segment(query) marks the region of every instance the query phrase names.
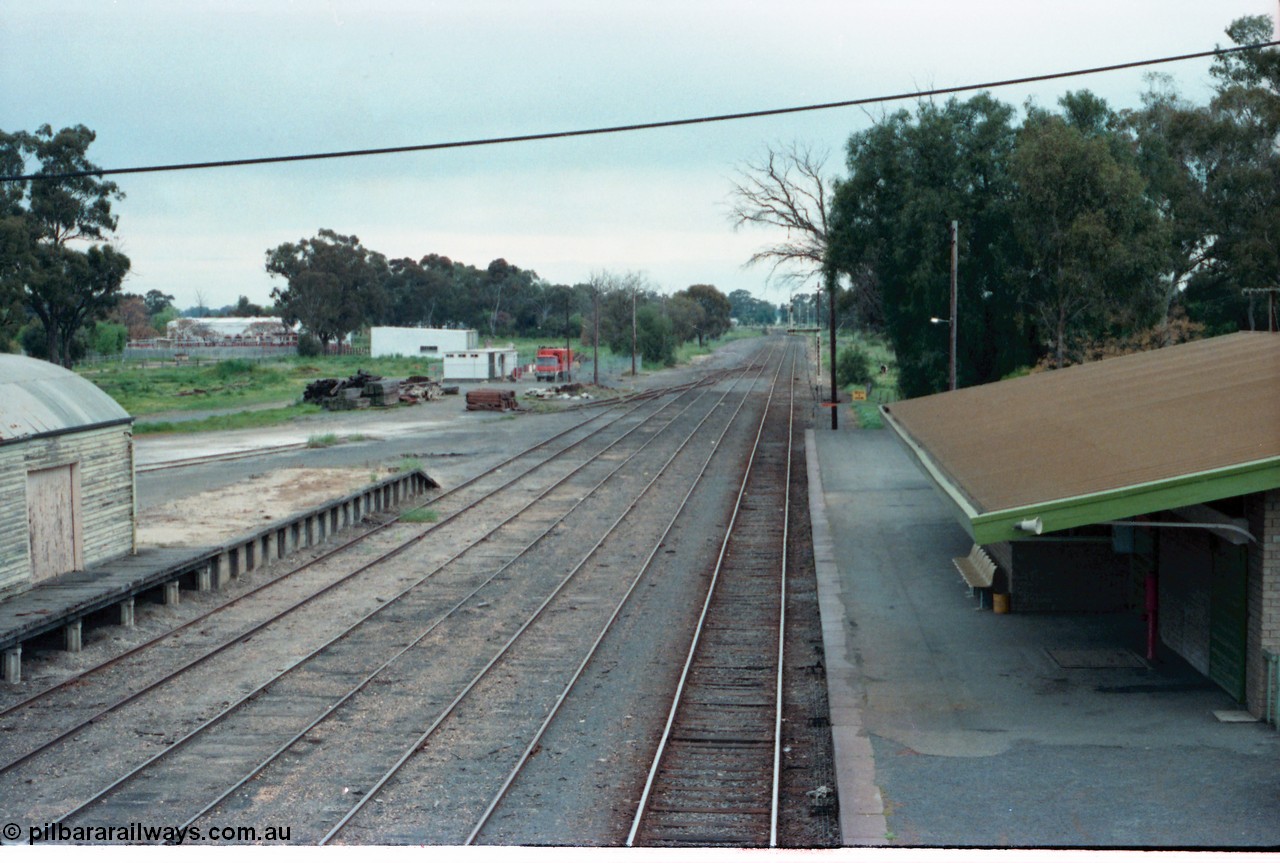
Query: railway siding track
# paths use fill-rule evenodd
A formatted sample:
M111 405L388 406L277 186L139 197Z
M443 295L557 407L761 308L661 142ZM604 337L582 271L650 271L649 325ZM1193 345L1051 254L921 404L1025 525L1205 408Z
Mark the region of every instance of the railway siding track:
M429 826L418 830L431 842L452 844L471 843L532 751L560 706L667 537L678 510L674 506L670 520L650 519L624 523L610 533L571 570L572 591L557 597L528 626L511 652L502 654L453 711L434 726L427 742L378 794L378 803L342 832L342 842L372 841L395 831L401 813L421 808L421 800L438 800L439 788L449 787L449 807L433 807ZM731 416L700 449L684 448L673 455L643 494L633 500L628 509L648 509L668 501L687 500L702 477L718 443L752 394L746 392ZM466 759L466 776L456 772L460 752Z
M370 606L391 605L383 596L397 596L396 586L414 582L401 567L382 567L382 581L362 588L363 599L355 601L327 592L365 570L370 563L410 547L431 532L434 550L475 545L478 524L510 521L531 505L527 496L510 493L508 489L535 474L544 475L543 491L561 484L652 421L680 413L681 387L673 401L657 400L654 412L633 417L633 409L602 425L593 418L586 421L588 435L560 434L555 455L574 450L568 465L546 460L549 441L530 448L514 476L465 484L471 493L435 526L410 528L411 537L397 541L387 533L365 537L306 567L306 575L325 587L312 594L298 577L276 588L302 598L280 610L273 602L263 602L267 614L258 613L257 603L236 606L258 622L226 638L224 631L212 650L190 650L186 643L199 643L202 630L187 629L130 658L146 682L122 697L112 690L131 669L106 666L92 684L82 677L9 708L6 712L23 716L25 723L8 716L5 729L27 732L4 735L0 784L0 801L7 785L23 783L23 775L45 775L34 794L11 798L38 807L31 815L47 818L73 798L59 789L90 778L115 740L138 738L129 757L142 762L238 700L249 697L280 668L287 667L316 640L322 641L367 616ZM161 711L171 718L164 733L152 732L154 708L132 702L183 673L189 677L195 669L209 681L179 703L167 703ZM298 626L296 614L303 607L314 616L309 624ZM442 541L449 529L463 532L456 544ZM590 444L593 434L615 425L601 442ZM149 662L171 670L158 677L146 666ZM81 764L78 770L57 770L69 760ZM225 630L214 621L204 621L209 632ZM486 503L497 507L498 514L478 512ZM474 487L488 485L490 494L476 493ZM507 461L514 466L523 460L518 456ZM60 781L48 781L51 770ZM18 771L30 761L30 770Z
M263 715L282 720L285 725L296 720L293 704L319 704L332 700L335 692L319 688L310 687L299 683L272 686L283 696L291 688L297 689L294 700L270 698L262 694L255 696L265 705L275 705L263 711ZM340 677L356 677L360 671L357 660L368 653L348 638L343 645L332 652L327 671L319 676L327 681ZM123 809L135 811L139 802L154 796L154 792L134 790L111 791L113 801L118 802ZM393 629L409 620L421 616L422 612L406 602L395 615L386 616L386 628ZM246 741L257 737L262 727L250 727L238 728L233 721L226 726L231 740ZM150 786L166 789L159 778L151 772L137 774ZM485 604L478 600L467 610L473 613ZM190 776L193 765L188 763L179 772ZM483 561L476 569L480 571L490 568L491 561ZM228 753L234 753L235 746L222 750L225 760ZM315 747L319 735L313 735L312 739L306 743ZM623 456L616 452L611 453L620 464ZM299 682L303 679L300 675L292 679ZM636 462L636 467L642 467L642 462ZM175 765L185 759L175 759ZM170 791L164 789L163 794L169 795ZM511 595L512 591L507 590L504 595ZM436 662L436 667L447 663ZM417 652L427 653L425 648Z

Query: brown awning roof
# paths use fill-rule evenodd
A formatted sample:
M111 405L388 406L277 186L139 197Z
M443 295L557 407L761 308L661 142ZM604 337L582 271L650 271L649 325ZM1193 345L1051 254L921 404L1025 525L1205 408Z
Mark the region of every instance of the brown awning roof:
M1116 518L1114 500L1126 492L1194 482L1205 487L1177 492L1169 501L1200 502L1251 490L1280 476L1280 334L1241 333L891 404L881 409L888 421L947 494L976 523L990 513L1026 511L1054 502L1074 501L1077 506L1099 496L1113 502L1106 515ZM1225 487L1214 478L1243 473L1250 479ZM1075 525L1046 523L1046 531ZM1091 517L1087 506L1071 518ZM1151 507L1150 498L1132 504ZM1151 512L1159 506L1126 513Z

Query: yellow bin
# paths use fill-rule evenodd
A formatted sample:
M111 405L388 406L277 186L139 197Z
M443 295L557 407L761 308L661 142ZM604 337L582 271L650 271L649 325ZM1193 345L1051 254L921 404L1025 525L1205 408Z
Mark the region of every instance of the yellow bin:
M1009 613L1010 607L1010 595L1006 593L994 593L992 597L992 605L994 613L999 614L1004 614Z

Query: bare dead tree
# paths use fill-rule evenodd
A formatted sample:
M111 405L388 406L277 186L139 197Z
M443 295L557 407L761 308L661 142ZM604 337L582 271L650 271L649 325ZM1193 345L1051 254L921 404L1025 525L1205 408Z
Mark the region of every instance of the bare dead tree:
M748 225L781 228L786 230L786 240L762 249L751 256L746 265L770 263L770 280L776 276L785 282L802 284L821 274L826 248L828 227L827 222L831 182L823 176L828 152L814 151L809 145L794 142L788 145L770 146L761 158L747 162L738 169L730 195L731 205L729 216L736 230Z

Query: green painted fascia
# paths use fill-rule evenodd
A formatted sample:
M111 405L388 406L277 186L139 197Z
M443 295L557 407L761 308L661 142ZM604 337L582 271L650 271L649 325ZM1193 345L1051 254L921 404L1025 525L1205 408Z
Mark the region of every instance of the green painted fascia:
M932 459L927 451L912 438L885 406L881 406L880 413L885 422L953 508L960 524L978 545L1032 538L1034 534L1017 529L1019 521L1041 518L1043 534L1236 496L1280 488L1280 456L1137 485L981 514L959 487Z
M996 542L1032 538L1032 534L1017 529L1016 525L1023 520L1039 518L1046 533L1236 496L1280 488L1280 458L1273 458L1117 489L976 515L967 526L976 544L983 545Z

